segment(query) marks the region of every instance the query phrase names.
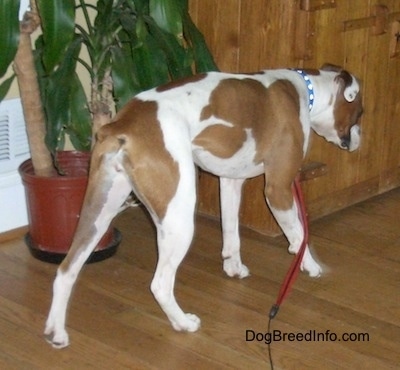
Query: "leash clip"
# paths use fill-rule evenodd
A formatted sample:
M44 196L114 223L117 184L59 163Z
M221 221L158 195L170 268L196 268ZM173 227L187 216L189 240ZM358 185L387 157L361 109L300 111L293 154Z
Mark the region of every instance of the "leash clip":
M274 318L277 314L279 310L279 306L278 304L274 304L271 308L269 314L269 318L270 320Z

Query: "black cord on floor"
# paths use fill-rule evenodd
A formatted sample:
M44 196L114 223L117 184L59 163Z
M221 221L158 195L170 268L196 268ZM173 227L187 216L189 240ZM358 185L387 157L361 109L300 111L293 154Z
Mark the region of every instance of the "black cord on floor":
M271 342L271 317L269 317L268 324L268 334L270 338L270 340L268 340L268 345L267 343L268 349L268 353L270 368L272 370L274 370L273 360L272 359Z
M270 312L269 313L268 328L267 330L269 338L268 343L267 342L269 360L270 368L272 370L274 370L274 368L272 356L272 351L271 347L272 341L271 322L278 312L279 308L279 306L278 304L274 304L271 308Z

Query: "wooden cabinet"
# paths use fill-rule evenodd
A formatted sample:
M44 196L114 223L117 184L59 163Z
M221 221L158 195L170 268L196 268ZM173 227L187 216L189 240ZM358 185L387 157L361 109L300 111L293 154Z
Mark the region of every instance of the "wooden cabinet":
M362 121L362 144L360 149L353 153L342 151L313 134L305 164L320 162L326 165L325 170L316 172L317 176L308 176L308 180L302 182L310 218L317 218L394 188L400 184L400 0L390 0L373 1L367 0L218 0L190 0L191 14L204 35L221 70L235 72L250 72L262 69L287 67L316 68L327 62L343 66L361 79L365 112ZM264 234L276 236L279 230L268 210L263 195L263 178L259 177L246 182L241 213L241 223ZM199 212L219 217L218 183L217 179L205 173L199 173Z

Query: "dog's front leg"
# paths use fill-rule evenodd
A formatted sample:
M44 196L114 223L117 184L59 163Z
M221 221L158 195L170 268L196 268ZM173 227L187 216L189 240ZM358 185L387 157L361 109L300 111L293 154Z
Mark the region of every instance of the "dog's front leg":
M289 253L298 253L304 237L304 230L301 222L299 218L297 205L293 198L292 192L290 186L286 187L277 187L267 182L266 190L267 202L275 218L289 242ZM311 277L316 277L322 274L322 270L318 263L313 258L307 245L300 267L302 271L307 271ZM291 204L290 206L277 208L276 193L279 193L279 204Z
M222 219L223 243L222 255L223 261L223 266L224 270L228 276L232 277L236 276L240 278L248 277L249 273L248 268L242 264L240 253L239 220L239 210L241 199L242 186L245 180L243 179L238 179L220 178L221 217Z
M69 343L68 335L65 329L66 313L68 303L73 286L83 265L107 229L110 223L131 191L131 185L120 163L118 156L112 153L104 157L99 168L92 164L92 168L78 227L68 254L58 269L56 278L53 285L53 298L44 333L46 340L56 348L66 347Z

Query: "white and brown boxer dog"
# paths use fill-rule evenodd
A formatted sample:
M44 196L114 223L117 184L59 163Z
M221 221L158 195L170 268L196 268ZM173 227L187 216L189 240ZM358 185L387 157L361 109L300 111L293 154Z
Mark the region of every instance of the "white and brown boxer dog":
M89 182L78 228L68 255L58 269L54 285L54 295L45 330L46 339L55 347L60 348L70 344L65 327L66 311L72 288L80 270L108 226L132 190L147 208L156 226L159 256L156 271L150 288L175 330L194 332L200 327L200 319L193 314L183 312L174 297L174 284L176 272L192 241L196 198L196 165L220 178L221 207L223 235L223 268L228 275L243 278L249 275L249 269L241 262L238 226L238 213L243 182L248 178L265 174L265 196L270 209L290 243L289 251L296 254L303 239L303 231L291 190L292 183L300 167L308 146L310 129L344 149L355 150L360 142L358 122L362 109L359 84L355 77L340 68L326 66L319 70L268 70L253 74L207 73L188 78L140 93L117 114L114 121L99 130L92 156ZM312 276L320 276L321 270L307 248L300 267Z

